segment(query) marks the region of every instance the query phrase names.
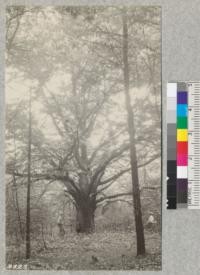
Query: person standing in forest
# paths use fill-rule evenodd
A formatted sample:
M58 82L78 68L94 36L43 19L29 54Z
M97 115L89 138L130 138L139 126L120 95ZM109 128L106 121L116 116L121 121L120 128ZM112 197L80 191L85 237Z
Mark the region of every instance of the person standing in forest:
M65 234L64 225L64 220L63 213L61 212L59 212L59 217L58 215L57 223L59 231L59 235L62 239L63 238Z

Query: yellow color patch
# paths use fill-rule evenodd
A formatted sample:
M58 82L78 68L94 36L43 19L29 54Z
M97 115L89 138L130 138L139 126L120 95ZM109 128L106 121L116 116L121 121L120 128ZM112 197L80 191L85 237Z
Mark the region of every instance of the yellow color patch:
M188 130L186 129L177 129L177 141L188 141Z

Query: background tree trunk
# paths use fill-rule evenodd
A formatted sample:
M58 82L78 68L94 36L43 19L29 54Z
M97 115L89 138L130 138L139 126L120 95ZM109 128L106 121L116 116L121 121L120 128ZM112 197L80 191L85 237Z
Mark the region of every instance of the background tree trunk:
M128 52L128 34L127 19L127 15L125 10L123 10L122 21L123 19L123 64L124 82L125 98L127 114L128 124L128 128L130 144L130 154L131 166L132 182L133 196L133 200L135 220L136 231L137 243L137 255L145 254L145 246L144 231L142 217L141 206L139 186L139 181L137 163L137 158L135 142L135 136L134 117L132 109L131 102L129 87L129 75Z
M26 259L29 259L30 257L31 248L30 245L30 195L31 177L31 152L32 134L32 126L31 107L31 91L30 89L29 96L29 113L28 138L28 170L27 189L27 203L26 222Z
M17 213L19 228L19 229L21 240L24 240L24 236L23 231L21 218L19 205L18 194L18 189L16 181L15 175L13 175L13 185L14 189L13 191L15 195L15 205Z

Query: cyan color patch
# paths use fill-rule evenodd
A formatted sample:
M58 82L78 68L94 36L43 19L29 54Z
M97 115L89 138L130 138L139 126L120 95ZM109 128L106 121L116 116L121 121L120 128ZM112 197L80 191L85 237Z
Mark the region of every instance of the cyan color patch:
M189 116L188 115L188 105L186 104L177 104L177 117Z

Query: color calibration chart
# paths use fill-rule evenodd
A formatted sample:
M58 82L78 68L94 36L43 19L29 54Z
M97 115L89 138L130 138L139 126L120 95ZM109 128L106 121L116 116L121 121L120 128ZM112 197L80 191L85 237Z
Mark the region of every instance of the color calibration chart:
M190 209L200 209L200 82L172 82L167 84L167 209L187 208Z

